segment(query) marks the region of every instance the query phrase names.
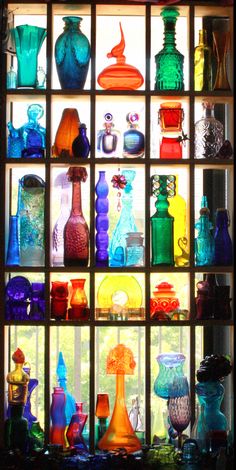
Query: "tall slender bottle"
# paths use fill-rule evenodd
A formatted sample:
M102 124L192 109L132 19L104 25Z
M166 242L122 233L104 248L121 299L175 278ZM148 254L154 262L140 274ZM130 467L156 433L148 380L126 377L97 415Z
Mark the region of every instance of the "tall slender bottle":
M178 266L179 264L183 265L183 250L181 247L181 240L183 243L187 241L186 236L186 202L183 197L179 193L179 184L178 177L179 176L175 175L175 195L169 198L169 209L168 211L170 215L174 217L174 256L175 262ZM186 256L185 263L188 264L188 256Z
M73 414L76 410L75 400L71 393L68 391L67 386L67 370L62 352L60 350L59 354L57 366L57 371L56 369L58 382L59 387L63 388L66 398L65 409L66 421L66 425L68 426L70 422L71 418Z
M169 206L169 203L167 199L168 195L167 185L168 177L167 175L162 175L160 176L156 175L159 179L160 186L157 194L157 200L155 204L156 212L151 218L152 247L152 266L161 265L165 265L174 266L174 238L173 231L174 221L174 217L170 215L168 210Z
M96 266L108 266L108 261L109 257L108 252L109 239L108 235L109 221L108 215L109 207L108 192L109 194L109 187L105 177L105 171L99 171L99 179L96 185L95 191L97 196L95 206L97 215L96 216Z
M233 252L232 241L228 231L229 221L229 214L227 209L223 208L218 208L216 215L216 227L214 236L215 244L215 264L221 266L227 265L231 265L233 261Z
M207 31L202 28L199 32L199 43L196 47L194 51L194 85L195 91L208 91L212 89L212 52L210 48L207 43Z
M73 187L72 198L72 206L70 216L65 226L64 233L64 266L87 266L89 257L89 230L82 211L81 188L81 182L85 182L87 178L87 172L85 167L70 167L67 173L68 180L72 182Z
M70 184L66 174L59 175L61 182L61 203L60 214L55 224L53 229L52 240L52 262L53 266L63 266L64 256L64 230L65 226L70 214L69 203L69 188Z
M161 14L164 24L164 48L155 56L156 68L156 73L155 90L159 91L164 90L176 90L180 91L184 90L184 77L183 72L184 56L176 49L175 36L175 29L177 18L179 15L178 9L174 7L166 7L162 9Z
M213 236L211 232L213 226L209 219L210 212L208 207L207 200L206 196L203 196L201 202L200 217L198 221L196 222L195 227L198 231L198 235L195 239L195 265L198 266L210 265L214 264L214 259L215 245Z

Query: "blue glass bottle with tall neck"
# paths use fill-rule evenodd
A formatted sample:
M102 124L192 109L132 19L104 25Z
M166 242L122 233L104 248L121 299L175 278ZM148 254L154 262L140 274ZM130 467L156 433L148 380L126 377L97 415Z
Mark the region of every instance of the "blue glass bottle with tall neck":
M198 221L196 222L195 227L198 231L198 235L195 239L195 266L214 265L214 260L215 244L213 236L211 232L213 226L209 219L210 212L208 206L207 197L203 195L201 203L200 216Z

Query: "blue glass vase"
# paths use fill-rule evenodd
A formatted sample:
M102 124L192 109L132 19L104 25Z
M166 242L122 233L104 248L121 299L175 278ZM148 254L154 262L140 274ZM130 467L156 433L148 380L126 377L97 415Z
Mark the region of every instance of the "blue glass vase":
M154 386L154 391L156 395L162 398L167 399L169 398L170 389L172 385L175 378L184 376L183 367L185 359L184 355L180 353L163 353L157 356L157 361L159 365L159 373L155 381Z
M19 266L20 264L20 252L19 247L18 226L18 222L19 220L17 215L13 215L15 216L10 216L9 225L9 232L8 245L6 263L8 265L14 266L12 265Z
M76 403L74 397L69 392L67 388L67 370L62 352L59 352L58 362L57 367L57 375L59 387L61 387L64 391L66 399L65 406L66 425L69 425L71 420L72 415L75 413L76 409Z
M99 179L96 185L95 191L97 196L95 206L97 215L96 216L96 266L108 266L108 252L109 238L107 233L109 226L109 217L108 219L109 203L108 197L109 189L108 184L105 177L105 171L99 171Z
M136 232L138 231L132 211L133 199L132 193L133 189L132 184L136 174L135 170L126 169L122 171L122 175L126 178L127 183L123 191L122 200L122 207L121 214L113 233L109 249L109 266L120 267L125 265L125 260L126 240L129 233Z
M62 89L83 89L86 81L88 71L90 56L90 44L86 36L81 32L80 27L81 17L73 16L62 17L65 24L64 31L57 39L55 45L55 57L58 76Z
M38 59L38 55L40 51L41 47L46 36L46 29L41 27L33 26L25 24L27 25L20 25L12 29L12 34L14 39L16 51L17 62L18 68L17 73L18 87L31 87L36 88L37 80Z

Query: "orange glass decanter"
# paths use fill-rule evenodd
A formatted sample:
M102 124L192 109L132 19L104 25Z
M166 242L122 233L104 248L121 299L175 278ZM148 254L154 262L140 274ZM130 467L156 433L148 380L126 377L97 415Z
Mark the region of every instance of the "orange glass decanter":
M121 39L120 43L113 47L111 51L107 55L108 58L116 58L117 63L107 67L98 75L97 80L100 86L105 89L116 90L133 90L137 89L142 86L144 80L142 75L137 68L133 66L126 63L126 58L123 54L125 47L125 40L124 35L121 24L119 22L121 34Z
M115 403L111 420L107 429L104 435L98 443L98 448L100 449L113 450L119 448L125 448L128 453L135 452L141 448L141 444L134 431L130 422L125 402L125 391L124 378L125 374L133 375L136 364L134 360L132 351L123 344L119 344L111 350L107 358L106 370L107 374L116 374L116 394Z

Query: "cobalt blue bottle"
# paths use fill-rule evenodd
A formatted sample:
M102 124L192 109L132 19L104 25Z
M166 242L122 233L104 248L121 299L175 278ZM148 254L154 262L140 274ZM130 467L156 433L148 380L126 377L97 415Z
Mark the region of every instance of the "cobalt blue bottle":
M227 209L221 208L217 209L216 216L216 227L214 236L215 244L215 264L220 266L231 265L233 261L233 254L232 241L229 234L228 230L229 222L229 214Z
M89 154L90 150L90 144L88 138L86 134L86 125L82 123L81 123L79 127L79 134L74 140L72 144L72 152L74 157L79 158L87 158Z
M108 216L109 206L108 196L109 190L108 184L105 178L105 171L99 171L99 179L96 186L95 190L97 197L95 205L97 215L96 216L96 266L108 266L109 255L108 252L109 238L108 236L109 220Z

